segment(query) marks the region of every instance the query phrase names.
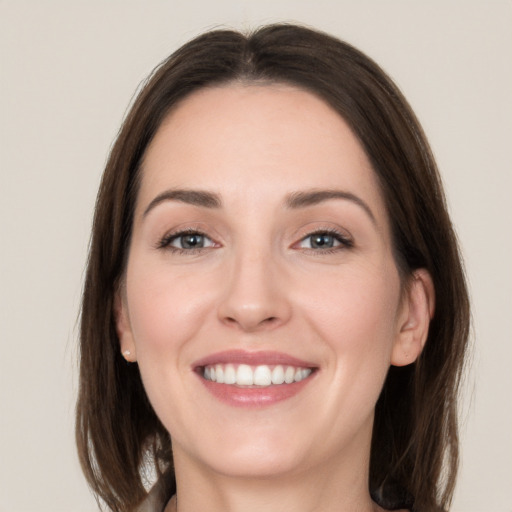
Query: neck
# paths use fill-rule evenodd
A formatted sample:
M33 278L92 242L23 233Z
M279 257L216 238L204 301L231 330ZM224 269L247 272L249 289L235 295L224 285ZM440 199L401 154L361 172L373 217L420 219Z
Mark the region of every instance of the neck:
M382 510L371 500L368 489L368 461L361 461L359 466L346 464L323 465L322 468L311 467L301 472L263 478L228 476L209 471L194 469L187 463L183 464L175 452L175 464L177 479L177 494L166 507L165 512L194 512L200 510L207 512L271 512L281 512L286 509L297 512L374 512Z

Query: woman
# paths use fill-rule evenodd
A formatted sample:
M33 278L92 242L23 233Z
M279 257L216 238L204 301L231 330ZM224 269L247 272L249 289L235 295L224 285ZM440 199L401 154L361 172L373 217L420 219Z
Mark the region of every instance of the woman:
M377 65L354 48L327 35L292 25L267 26L247 36L231 31L208 32L182 47L157 69L142 90L125 121L110 155L98 196L82 306L80 390L77 411L77 441L83 469L95 494L113 511L281 510L310 511L444 510L450 505L458 463L457 394L468 334L469 308L463 271L436 167L423 132L405 99ZM152 473L160 478L148 496Z

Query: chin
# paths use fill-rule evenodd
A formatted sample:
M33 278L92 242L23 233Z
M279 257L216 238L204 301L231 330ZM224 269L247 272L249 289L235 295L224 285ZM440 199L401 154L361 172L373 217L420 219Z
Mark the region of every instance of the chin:
M224 453L222 461L216 460L212 467L214 471L225 476L233 478L248 478L259 479L274 478L291 474L299 471L302 465L296 458L280 450L273 453L269 453L248 449L246 453L231 453L227 458Z
M205 444L204 442L193 443L195 450L194 459L202 465L217 473L227 477L250 478L272 478L292 473L297 471L304 466L304 462L308 459L304 442L290 443L290 435L285 432L257 432L253 431L251 435L238 435L230 431L220 436L215 436Z

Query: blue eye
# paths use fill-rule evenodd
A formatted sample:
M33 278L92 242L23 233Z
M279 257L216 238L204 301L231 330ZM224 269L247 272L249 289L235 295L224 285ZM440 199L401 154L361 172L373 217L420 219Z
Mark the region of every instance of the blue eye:
M166 248L177 251L189 252L214 246L215 244L212 240L202 233L193 231L188 232L182 232L174 233L163 238L159 244L159 248Z
M205 245L206 236L196 233L191 233L177 236L173 239L169 245L182 249L190 249L203 248Z
M308 249L325 250L347 247L352 247L353 244L351 240L340 234L323 231L319 231L311 234L301 240L299 244L300 248Z

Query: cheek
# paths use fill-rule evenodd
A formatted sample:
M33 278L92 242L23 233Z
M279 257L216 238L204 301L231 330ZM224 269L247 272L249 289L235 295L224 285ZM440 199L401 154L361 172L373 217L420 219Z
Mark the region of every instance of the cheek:
M363 268L344 273L340 272L336 275L325 276L322 282L317 275L312 285L317 293L304 294L303 309L311 312L310 318L316 323L319 328L325 331L327 339L338 340L341 345L357 340L357 345L374 345L380 339L390 340L396 331L396 319L400 296L400 288L398 276L392 269L386 271L378 270L372 271Z
M334 278L316 279L314 285L316 290L324 290L324 292L307 295L303 295L301 310L309 325L316 333L319 340L326 345L328 358L327 364L340 389L352 389L357 400L366 395L369 403L376 400L390 365L392 350L398 335L397 315L400 299L400 283L397 272L392 268L386 270L366 268L352 268L351 272L341 272Z
M205 293L208 289L208 285L197 273L187 272L172 272L158 264L145 264L140 260L128 269L127 281L128 305L132 330L139 359L150 358L160 358L165 354L174 353L183 343L192 338L201 326L200 320L204 313L204 305L207 299Z
M183 420L180 414L187 409L182 402L185 396L190 398L190 390L186 389L187 375L190 371L190 348L203 324L206 315L205 301L209 299L205 295L209 285L196 273L188 272L182 273L170 271L168 266L134 258L134 263L128 267L126 284L131 327L136 349L137 362L148 398L160 419L170 431L181 431ZM201 282L207 286L199 288Z

